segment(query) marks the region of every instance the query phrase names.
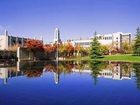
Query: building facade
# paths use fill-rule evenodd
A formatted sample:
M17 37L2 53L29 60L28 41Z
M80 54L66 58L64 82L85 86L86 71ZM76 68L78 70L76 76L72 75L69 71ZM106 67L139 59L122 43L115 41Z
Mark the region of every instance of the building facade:
M19 46L23 47L26 40L30 38L28 38L18 37L12 36L8 34L8 31L4 31L6 32L2 35L0 35L0 50L7 50L11 47L15 45L21 45ZM42 40L43 39L39 40L42 41Z
M121 48L123 42L124 43L125 42L129 44L131 43L131 33L127 33L117 32L118 33L106 34L102 35L104 34L98 34L95 36L101 45L107 45L112 46L119 49ZM71 41L74 46L79 45L85 47L90 47L90 45L92 41L92 39L95 37L91 37L91 38L84 40L73 40Z

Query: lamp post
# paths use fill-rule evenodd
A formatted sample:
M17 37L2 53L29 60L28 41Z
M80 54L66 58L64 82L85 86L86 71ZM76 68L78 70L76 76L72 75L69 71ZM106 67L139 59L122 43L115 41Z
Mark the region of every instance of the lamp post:
M60 59L59 58L59 50L58 41L56 41L56 60Z
M75 49L75 41L74 44L74 58L76 56Z

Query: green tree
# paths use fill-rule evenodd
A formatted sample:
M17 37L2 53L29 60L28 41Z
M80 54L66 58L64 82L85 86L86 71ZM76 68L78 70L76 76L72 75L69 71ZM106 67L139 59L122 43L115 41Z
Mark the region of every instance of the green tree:
M59 44L59 56L64 57L62 58L66 57L66 51L67 53L66 46L65 44L61 44L60 46Z
M140 56L140 28L139 27L137 28L136 39L134 45L133 49L134 47L133 51L133 54L136 55Z
M93 77L94 81L94 85L96 85L98 81L98 76L99 76L101 71L105 68L106 68L106 64L107 66L106 62L96 61L94 61L94 60L90 62L89 65L90 68L92 72L91 75Z
M95 37L94 37L92 42L91 43L90 57L92 58L92 59L101 57L102 55L102 53L101 46L96 37L96 31L95 33Z
M126 42L125 42L123 43L122 44L122 49L123 53L128 54L132 53L132 44L130 44Z
M106 55L109 54L109 50L108 46L102 45L101 48L102 54Z
M134 71L135 75L135 81L138 89L140 89L140 64L136 63L134 63L133 66Z

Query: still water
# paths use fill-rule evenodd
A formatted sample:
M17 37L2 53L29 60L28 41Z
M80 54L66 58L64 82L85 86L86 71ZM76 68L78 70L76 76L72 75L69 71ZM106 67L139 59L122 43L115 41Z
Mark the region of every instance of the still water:
M140 105L140 63L111 62L90 61L68 61L66 62L20 62L9 64L1 65L0 70L0 105Z

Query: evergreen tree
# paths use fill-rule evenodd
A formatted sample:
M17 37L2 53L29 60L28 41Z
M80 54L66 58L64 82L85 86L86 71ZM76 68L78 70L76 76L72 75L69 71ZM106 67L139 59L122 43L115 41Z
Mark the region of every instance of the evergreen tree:
M135 79L136 83L138 89L140 89L140 64L136 63L134 63L133 66L134 71L135 75Z
M140 56L140 28L139 27L137 28L136 39L134 45L133 49L134 47L133 51L133 54L136 55Z
M108 63L109 62L104 62L98 61L92 60L94 61L89 62L89 66L91 70L91 76L92 76L94 80L94 84L95 86L98 82L98 76L99 76L101 71L107 67Z
M91 76L93 77L94 81L94 85L96 85L98 81L98 75L100 75L101 67L101 62L99 61L91 61L90 64L91 72L92 70Z
M96 31L95 33L95 37L94 37L92 42L91 43L90 57L93 58L91 59L97 58L102 56L101 46L97 39L96 35Z

